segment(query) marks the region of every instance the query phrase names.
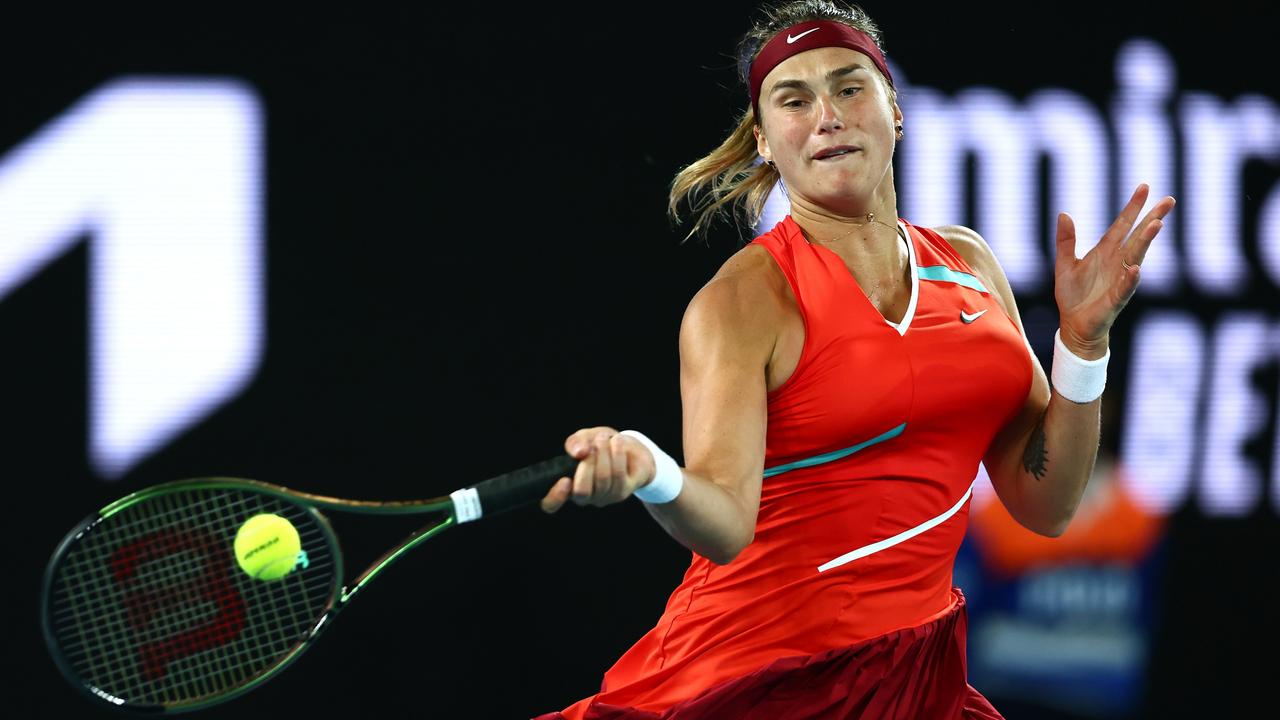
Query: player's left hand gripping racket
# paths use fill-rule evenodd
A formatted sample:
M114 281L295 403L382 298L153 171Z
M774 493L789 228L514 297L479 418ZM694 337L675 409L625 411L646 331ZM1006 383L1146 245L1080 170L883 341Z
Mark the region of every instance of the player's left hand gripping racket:
M181 712L213 705L251 690L286 668L374 576L413 548L450 527L537 502L561 476L572 476L577 461L566 454L434 499L397 502L354 501L308 494L252 480L214 477L179 481L140 490L105 507L72 530L56 549L45 574L41 610L43 631L51 653L65 677L92 697L117 707L144 712ZM339 541L319 508L373 514L437 513L444 516L418 529L345 586ZM266 526L285 531L264 536L262 552L288 555L254 576L249 573L256 548L235 547L237 535L251 518L268 514ZM296 541L284 522L296 529Z

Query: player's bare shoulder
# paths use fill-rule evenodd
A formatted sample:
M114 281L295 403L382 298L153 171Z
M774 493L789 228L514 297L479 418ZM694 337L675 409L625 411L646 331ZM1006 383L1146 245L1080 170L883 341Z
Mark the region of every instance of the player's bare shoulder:
M752 320L774 326L789 307L796 306L790 288L780 268L764 246L752 243L741 248L726 260L711 279L703 286L690 302L690 309L699 304L723 305L720 310L743 314L743 320Z
M764 245L753 243L745 246L728 258L708 283L708 286L717 283L733 285L743 294L758 296L751 299L761 301L768 300L785 305L785 301L792 295L786 279L778 265Z
M760 244L750 244L737 251L725 261L716 273L691 299L682 324L682 349L702 345L706 336L716 336L747 350L763 363L767 362L788 314L795 312L795 304L785 277L768 251Z
M983 272L987 263L987 256L990 250L984 239L975 231L967 227L955 225L943 225L932 229L943 237L954 250L976 271Z

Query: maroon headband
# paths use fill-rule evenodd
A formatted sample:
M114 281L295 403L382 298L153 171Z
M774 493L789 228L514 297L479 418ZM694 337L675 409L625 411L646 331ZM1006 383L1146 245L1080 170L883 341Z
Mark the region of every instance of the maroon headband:
M828 47L844 47L866 54L893 87L893 80L883 56L874 40L864 32L843 23L834 21L819 20L800 23L786 28L775 35L758 54L750 69L750 87L752 106L759 119L758 101L762 83L771 70L793 55L813 49Z

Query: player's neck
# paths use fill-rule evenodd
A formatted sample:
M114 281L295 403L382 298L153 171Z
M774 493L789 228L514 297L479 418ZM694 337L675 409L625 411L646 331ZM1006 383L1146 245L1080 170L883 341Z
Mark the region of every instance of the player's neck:
M872 269L896 267L899 263L901 250L897 230L896 194L890 188L888 192L868 199L865 203L852 204L838 211L793 199L791 210L792 219L800 227L808 241L836 252L845 258Z

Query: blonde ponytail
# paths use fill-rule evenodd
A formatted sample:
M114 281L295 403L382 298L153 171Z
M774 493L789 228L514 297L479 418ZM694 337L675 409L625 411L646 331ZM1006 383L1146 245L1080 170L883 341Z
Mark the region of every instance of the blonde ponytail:
M721 214L732 220L741 232L743 223L753 230L758 222L769 194L780 178L774 167L760 161L753 129L755 122L753 111L748 108L731 134L712 152L680 171L673 181L669 197L668 213L678 221L680 204L687 200L695 221L685 240L699 233L705 235L711 223Z

